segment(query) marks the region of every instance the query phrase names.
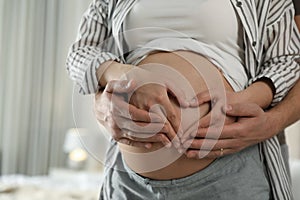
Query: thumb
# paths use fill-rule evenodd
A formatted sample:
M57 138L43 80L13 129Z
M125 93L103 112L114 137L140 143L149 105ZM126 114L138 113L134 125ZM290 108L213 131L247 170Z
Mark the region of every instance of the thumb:
M109 81L106 86L104 91L106 92L113 93L111 92L120 93L128 93L134 90L135 86L135 84L133 80L111 80L113 81Z
M257 104L253 103L238 103L236 104L231 104L223 106L223 112L227 114L226 115L234 117L253 117L257 116L262 112L264 112Z

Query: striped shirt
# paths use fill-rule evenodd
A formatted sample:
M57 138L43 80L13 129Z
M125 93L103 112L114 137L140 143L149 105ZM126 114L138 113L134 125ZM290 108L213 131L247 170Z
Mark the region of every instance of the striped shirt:
M293 19L294 15L294 8L291 0L230 0L241 21L243 28L243 39L245 47L245 69L249 78L249 85L259 79L265 77L271 79L275 87L275 94L272 103L272 107L282 100L290 89L299 78L300 68L296 61L299 57L300 49L300 37ZM67 60L67 69L70 76L80 87L80 93L87 94L96 92L99 87L96 75L96 70L102 72L106 69L98 69L102 63L111 60L115 60L122 63L126 63L126 44L122 35L124 19L137 0L93 0L89 8L82 18L77 40L71 47ZM276 136L260 144L260 148L261 156L265 159L267 173L268 173L274 199L283 200L290 200L292 197L289 178L281 155L280 146Z

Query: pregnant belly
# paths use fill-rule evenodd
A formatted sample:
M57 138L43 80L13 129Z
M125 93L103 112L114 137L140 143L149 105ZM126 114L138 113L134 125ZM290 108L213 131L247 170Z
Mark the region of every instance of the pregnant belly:
M166 148L160 143L155 143L151 149L141 148L126 145L118 143L119 147L125 162L133 171L145 177L158 180L167 180L185 177L205 168L215 160L213 159L204 158L202 159L191 159L186 157L185 154L179 153L174 147ZM189 92L184 88L180 88L186 92L185 95L189 98L198 93L206 90L210 87L223 89L233 91L231 87L215 66L204 57L195 53L187 51L178 51L174 52L157 52L148 56L137 65L142 68L156 64L167 66L179 73L182 78L186 79L194 92ZM198 108L190 108L184 109L180 108L175 100L171 97L171 101L176 111L179 118L181 118L183 132L186 132L194 126L198 127L198 123L200 118L209 112L209 104L204 104ZM179 88L185 86L180 84ZM195 112L199 114L196 118ZM218 82L218 77L220 81Z

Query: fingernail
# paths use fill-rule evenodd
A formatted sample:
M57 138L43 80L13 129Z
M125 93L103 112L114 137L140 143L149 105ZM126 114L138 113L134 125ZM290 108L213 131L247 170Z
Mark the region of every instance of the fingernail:
M195 97L190 100L190 104L192 104L193 105L197 103L197 99Z
M153 146L149 143L145 145L145 148L149 149Z

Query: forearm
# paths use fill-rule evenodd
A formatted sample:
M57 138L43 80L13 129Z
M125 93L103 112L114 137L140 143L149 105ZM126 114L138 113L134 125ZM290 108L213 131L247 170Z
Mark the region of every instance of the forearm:
M254 103L265 109L266 108L271 104L273 97L274 86L272 84L270 80L266 79L260 79L252 84L244 90L238 92L240 97L239 102L250 103Z
M122 64L115 61L107 61L100 66L97 71L97 79L101 87L105 87L108 82L114 80L119 80L122 76L123 75L135 67L132 65L126 64Z
M267 115L273 125L274 125L273 130L274 135L283 130L287 127L295 122L300 119L300 106L299 102L300 96L300 79L296 84L284 99L284 100L277 105L273 108L271 110L267 111Z
M268 117L271 121L274 126L274 135L283 130L287 127L295 122L300 119L300 106L299 102L300 96L300 80L298 80L296 84L291 90L288 94L283 101L282 101L276 106L267 112ZM300 30L300 15L298 15L294 17L298 30ZM299 13L299 4L296 4L296 14Z

